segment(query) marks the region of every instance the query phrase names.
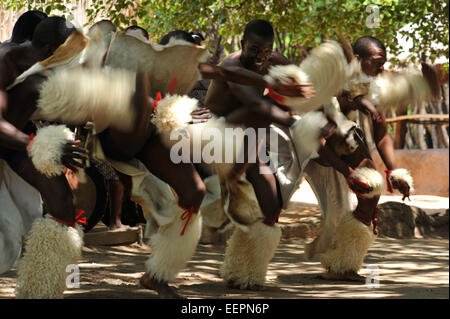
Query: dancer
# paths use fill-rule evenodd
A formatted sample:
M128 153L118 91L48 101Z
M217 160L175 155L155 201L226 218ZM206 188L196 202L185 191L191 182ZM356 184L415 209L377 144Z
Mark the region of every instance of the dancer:
M365 281L364 277L358 274L367 251L377 236L377 205L386 181L389 191L399 190L405 200L413 190L413 181L408 171L397 167L392 140L388 133L383 109L392 105L386 102L393 99L405 103L405 98L410 99L408 95L417 96L416 89L428 91L428 97L432 96L434 83L432 70L425 65L422 69L423 77L419 78L419 85L412 88L407 88L408 92L400 92L393 86L386 87L385 93L379 97L386 104L373 104L374 99L368 95L370 82L378 76L382 76L383 66L386 61L386 51L384 45L376 38L368 36L358 39L353 46L355 57L360 62L363 74L359 77L365 81L354 81L349 86L351 91L345 91L337 97L342 112L351 118L353 111L358 110L367 115L372 124L375 145L386 167L386 180L377 172L362 131L357 128L354 134L358 144L356 151L346 154L338 153L338 146L343 141L335 136L330 137L319 152L320 157L308 165L305 170L306 178L311 185L319 201L324 220L317 238L305 247L305 257L310 260L316 255L320 255L320 260L326 272L323 279L338 280ZM351 205L349 187L357 195L358 203L355 209Z

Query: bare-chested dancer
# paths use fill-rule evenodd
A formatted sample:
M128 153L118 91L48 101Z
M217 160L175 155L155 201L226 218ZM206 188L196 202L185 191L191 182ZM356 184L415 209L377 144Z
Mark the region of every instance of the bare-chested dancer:
M367 193L375 191L371 187L359 183L351 177L355 169L366 168L376 169L362 131L359 131L357 139L359 146L355 152L337 157L329 143L337 142L335 134L330 137L319 152L320 157L314 160L321 165L333 167L345 176L350 187L358 196L358 203L356 209L343 216L334 236L334 242L327 252L321 255L321 263L328 272L322 278L334 280L364 281L366 279L357 273L362 263L364 257L377 232L376 227L376 218L377 206L381 193L367 197ZM359 110L367 115L372 124L375 145L387 169L387 175L397 169L392 139L388 133L384 112L379 110L367 99L363 96L350 97L349 93L344 91L338 98L342 112L347 115L352 111ZM386 59L385 47L378 39L366 36L359 39L354 43L353 50L356 58L360 60L362 70L368 76L376 76L382 72ZM391 179L392 189L398 189L403 195L403 199L409 196L411 186L404 178ZM350 230L351 226L353 239L347 238L345 232ZM384 180L380 175L377 180ZM338 213L330 211L326 214ZM311 256L311 251L306 253Z
M192 163L182 163L176 164L171 161L170 151L163 143L157 133L154 126L148 122L149 117L152 112L152 108L142 108L138 117L142 122L137 124L134 131L126 134L110 128L107 132L101 134L100 138L106 156L114 160L125 161L135 158L139 160L156 176L171 186L177 195L178 199L178 206L171 207L171 215L176 216L174 224L162 230L151 239L152 249L152 255L146 264L146 272L140 281L141 285L147 288L156 290L162 298L176 298L180 296L167 284L176 275L185 262L186 258L190 258L198 241L200 228L196 227L198 210L205 194L205 185ZM263 87L267 84L261 75L243 69L239 67L217 67L205 64L199 64L199 70L204 78L220 78ZM196 43L190 34L183 31L178 31L170 35L189 42ZM192 117L200 122L207 120L210 116L206 110L200 109ZM297 94L302 87L298 85L288 86L278 88L282 90L290 91L290 95ZM157 249L163 245L165 249ZM164 255L171 255L165 259ZM182 217L183 222L179 223Z
M31 75L26 80L6 91L8 103L2 102L2 115L0 123L0 142L2 146L2 157L13 164L13 169L26 181L33 186L40 192L49 213L46 217L36 220L30 232L25 254L18 267L19 278L16 291L18 298L60 298L65 289L66 265L74 263L81 252L82 242L82 229L75 226L81 217L76 209L75 198L64 175L55 176L50 178L38 172L27 155L26 149L30 144L29 135L22 132L35 110L39 96L40 85L45 81L45 77L40 75ZM68 38L75 29L69 22L62 18L52 17L44 20L37 26L31 43L21 45L12 49L4 55L0 63L0 88L5 89L13 82L15 78L34 64L47 58ZM61 160L63 165L75 171L85 165L75 160L85 159L87 155L85 150L70 142L64 148L64 153ZM147 93L139 90L143 87L138 84L134 99L135 103L148 103ZM6 96L2 93L3 101Z
M205 104L211 111L219 116L224 116L228 122L238 124L253 128L268 128L272 123L286 127L290 127L296 121L286 111L267 99L263 98L264 87L254 87L233 83L220 79L216 79L211 82L206 99ZM242 50L231 54L225 58L221 65L229 67L241 67L262 75L267 74L269 66L291 64L284 56L273 51L274 32L270 22L263 20L254 20L246 26L241 44ZM238 179L241 174L245 172L248 180L252 185L264 217L263 224L259 231L263 233L271 233L271 239L275 244L268 243L268 250L274 250L266 254L266 259L263 263L268 263L273 255L280 236L279 230L275 227L282 205L275 177L267 165L258 159L255 163L237 164L228 179ZM227 270L228 275L223 275L229 286L251 289L261 289L263 284L267 265L255 266L264 268L257 275L245 273L245 275L237 274L241 271L233 268L244 268L236 263L236 265ZM302 95L307 98L313 96L314 92L306 84L302 89ZM242 283L242 277L252 277L256 275L259 279L252 279ZM241 249L230 244L229 249L231 257L231 251ZM257 251L252 254L264 254L264 251ZM269 239L261 239L262 246ZM239 246L238 239L235 244Z

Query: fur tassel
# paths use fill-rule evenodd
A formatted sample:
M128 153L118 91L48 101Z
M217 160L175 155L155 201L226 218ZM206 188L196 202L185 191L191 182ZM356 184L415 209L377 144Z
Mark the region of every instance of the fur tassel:
M134 125L135 113L131 103L135 89L135 74L126 70L108 69L94 69L76 68L69 70L61 70L50 76L48 80L44 82L41 88L38 103L39 118L51 121L58 121L70 124L82 124L92 120L95 124L98 133L110 125L124 131L130 131Z
M291 127L293 131L292 138L295 146L298 152L300 163L303 163L308 157L315 158L319 156L317 153L320 147L320 137L322 128L328 123L328 121L324 113L320 112L309 112L296 121Z
M186 146L185 152L189 151L189 158L194 162L202 162L203 167L222 175L227 175L242 155L244 141L244 137L247 133L244 127L239 126L229 123L222 117L218 118L214 116L205 123L186 124L193 119L190 114L197 106L198 101L186 96L168 95L158 103L157 111L152 118L152 122L157 128L162 137L163 143L169 148L173 147L176 143L185 143L179 140L179 135L188 138L187 144L179 144L181 147ZM181 135L173 134L178 131ZM173 138L170 137L171 133Z
M396 180L402 180L406 182L409 186L410 188L410 192L411 194L414 190L414 184L413 179L408 170L400 168L401 169L396 169L392 171L391 172L389 178L391 182L391 183Z
M152 254L145 264L147 273L158 280L168 282L174 279L180 271L194 254L201 235L201 216L198 214L193 214L188 226L183 236L179 236L186 222L180 218L185 211L175 203L171 204L173 205L166 208L169 215L174 213L175 217L173 223L160 227L159 231L150 238L149 244L152 249Z
M156 111L150 121L155 125L162 137L163 142L168 146L175 144L170 138L171 133L188 126L188 122L192 120L191 113L193 111L198 107L198 100L186 96L174 95L168 95L158 102Z
M60 175L64 173L64 168L61 163L61 158L64 152L63 148L67 142L76 140L75 139L74 133L64 125L59 125L57 126L51 125L38 130L36 136L32 142L29 150L29 154L36 169L43 174L49 177Z
M335 273L342 274L349 271L358 272L362 266L364 258L369 248L376 238L373 232L372 225L369 227L360 222L354 218L351 212L349 212L341 218L336 230L331 246L331 248L321 255L320 260L322 265L327 271L331 271Z
M365 167L361 167L356 169L354 173L349 176L354 178L366 184L372 188L372 191L368 193L363 193L364 197L368 198L372 198L377 196L381 196L384 190L385 186L385 181L380 173L374 169L369 168Z
M278 225L268 226L259 221L250 226L248 232L243 231L240 227L236 227L230 239L229 244L226 250L224 263L220 272L221 276L224 280L240 287L240 289L247 289L256 286L263 286L264 284L269 262L273 257L281 237L281 230Z
M62 298L66 287L66 279L68 275L65 268L70 264L76 264L81 255L83 243L83 230L79 225L76 229L65 226L53 220L48 215L34 221L26 241L26 246L24 255L20 261L18 267L18 277L16 289L16 298Z
M431 97L431 90L425 78L416 69L403 74L397 74L385 72L376 77L371 83L367 98L380 110L384 110L392 108L402 107L423 101Z
M356 66L356 61L349 65L343 51L342 47L335 41L328 41L323 44L313 49L310 55L298 66L294 65L276 66L269 69L269 74L264 78L270 83L274 84L277 82L289 82L293 80L298 83L312 83L316 93L314 98L308 99L297 97L285 97L284 104L293 108L293 110L299 113L304 113L316 110L326 103L343 89L344 85L353 73Z
M416 104L429 99L438 98L440 93L436 87L434 79L435 73L428 65L422 66L422 72L412 68L402 73L384 72L375 77L368 76L361 72L348 81L348 87L353 97L360 95L364 95L370 102L376 106L378 110L385 110L399 108L403 108L410 104Z

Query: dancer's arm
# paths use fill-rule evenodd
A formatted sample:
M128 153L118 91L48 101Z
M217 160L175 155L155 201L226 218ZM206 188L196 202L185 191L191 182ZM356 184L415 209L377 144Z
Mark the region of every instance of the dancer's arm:
M288 83L278 83L271 87L261 74L259 74L238 66L217 66L203 63L198 66L203 78L208 79L219 79L244 85L254 86L260 88L270 87L282 95L286 96L310 98L314 97L315 91L310 88L312 84L310 83L305 83L299 84L294 82Z

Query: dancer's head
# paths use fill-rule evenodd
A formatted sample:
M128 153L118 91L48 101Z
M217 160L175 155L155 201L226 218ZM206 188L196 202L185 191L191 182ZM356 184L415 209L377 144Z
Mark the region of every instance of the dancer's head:
M374 37L369 36L365 36L356 40L353 46L354 55L361 61L361 65L363 72L370 76L375 76L382 72L384 69L383 67L386 61L386 51L385 47L381 41Z
M242 48L241 61L246 68L257 71L263 69L271 56L273 47L274 35L274 31L271 23L265 20L258 19L250 22L246 25L241 43Z
M22 14L15 23L10 41L11 42L19 44L27 41L31 41L34 32L37 25L43 20L47 18L46 14L42 12L34 10L30 10Z

